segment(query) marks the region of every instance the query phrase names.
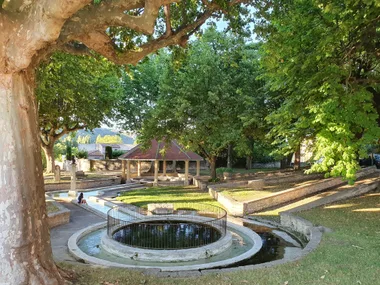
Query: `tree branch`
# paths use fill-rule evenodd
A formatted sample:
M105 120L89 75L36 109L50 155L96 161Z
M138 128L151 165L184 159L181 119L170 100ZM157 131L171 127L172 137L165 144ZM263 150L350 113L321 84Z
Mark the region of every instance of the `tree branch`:
M31 62L32 58L39 50L43 49L50 43L54 41L58 38L62 27L66 20L92 0L63 0L59 1L43 0L34 0L25 11L26 15L12 22L13 29L10 29L8 33L8 41L3 42L8 44L4 47L6 72L11 72L27 68ZM28 2L19 0L13 5L8 7L11 11L21 9L22 5ZM16 46L12 43L18 43Z
M95 32L74 39L80 41L90 48L117 64L137 64L142 58L155 51L164 47L177 44L183 46L187 43L188 36L197 30L211 15L211 11L206 11L193 23L180 29L169 36L164 35L157 39L149 42L140 46L138 50L132 50L121 54L117 54L114 48L111 40L105 33Z
M170 19L170 5L165 5L164 8L164 12L166 19L166 31L165 35L168 36L170 36L172 33L172 31Z

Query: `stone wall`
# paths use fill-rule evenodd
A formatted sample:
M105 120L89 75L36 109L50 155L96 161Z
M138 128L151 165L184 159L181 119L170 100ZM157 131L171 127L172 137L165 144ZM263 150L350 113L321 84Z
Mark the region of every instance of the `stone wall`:
M48 214L48 222L49 228L52 228L61 225L69 223L70 219L70 210L69 210L57 202L53 201L49 201L52 203L61 210L51 213Z
M346 184L347 183L340 178L331 178L293 188L274 193L262 198L244 202L238 202L227 196L220 193L220 188L248 187L248 181L244 181L225 183L216 185L208 186L209 194L226 208L230 214L237 216L241 216L264 210L273 207L313 194L332 188ZM267 185L283 183L306 181L315 178L320 177L320 175L286 175L282 177L273 177L264 179ZM357 176L358 179L362 177L378 171L375 167L369 167L358 171Z
M117 184L121 184L121 179L122 178L114 176L116 177L108 178L103 178L91 180L77 180L76 185L76 189L81 189L94 188L108 186ZM69 190L71 185L71 181L65 182L46 184L45 187L45 191L46 191Z

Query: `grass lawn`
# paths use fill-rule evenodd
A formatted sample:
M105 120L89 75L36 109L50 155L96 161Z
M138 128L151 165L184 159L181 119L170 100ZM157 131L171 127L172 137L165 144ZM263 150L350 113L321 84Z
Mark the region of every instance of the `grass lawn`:
M180 187L167 187L163 188L157 187L153 187L145 189L139 189L125 192L121 193L121 196L117 199L125 203L132 204L143 208L147 208L147 204L152 203L204 203L211 204L217 206L221 205L211 197L208 192L200 191L199 189L192 186L184 187L178 186Z
M221 190L223 194L229 196L236 201L240 202L252 200L262 198L271 194L288 189L292 188L306 185L317 181L319 180L312 180L299 183L284 183L276 185L265 186L263 190L257 190L250 188L245 187L229 188L222 188Z
M46 202L47 213L49 214L50 213L58 212L60 209L55 205L51 202Z
M77 277L74 284L82 285L139 284L194 285L198 284L223 285L231 284L278 285L312 285L316 284L343 285L355 285L366 284L371 285L380 284L380 193L372 193L358 198L349 200L336 204L318 208L300 213L300 215L316 224L325 226L334 229L332 233L324 234L320 246L314 251L299 261L259 270L248 270L231 273L215 274L192 278L158 278L151 276L145 276L138 272L122 269L107 269L90 266L79 265L74 267L70 265L61 265L65 268L74 270Z

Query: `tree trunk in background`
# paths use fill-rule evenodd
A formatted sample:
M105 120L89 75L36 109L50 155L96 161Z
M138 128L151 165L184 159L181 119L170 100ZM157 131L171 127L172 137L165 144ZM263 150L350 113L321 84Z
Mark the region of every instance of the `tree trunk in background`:
M2 152L0 156L0 272L0 283L15 285L19 284L48 285L63 284L63 280L60 276L53 260L46 211L44 184L42 172L41 149L38 133L36 102L33 92L34 86L34 77L23 71L18 73L8 74L0 74L0 128L1 132L0 145Z
M55 166L55 162L54 153L53 148L54 150L54 142L52 142L48 145L44 145L43 143L42 148L43 149L46 159L46 171L47 173L51 173L54 172Z
M227 163L227 168L232 168L232 152L233 148L232 144L229 144L228 147Z
M280 163L280 167L281 169L285 169L290 167L293 154L294 153L291 153L289 154L282 159Z
M246 169L249 170L247 169L252 169L253 152L254 150L254 140L251 136L249 139L249 143L251 155L247 155L246 160Z
M252 156L247 156L246 159L246 169L251 169L252 167Z
M295 153L294 168L294 170L299 170L301 167L301 151L300 146L299 144Z
M216 156L212 156L209 160L210 166L210 171L211 179L216 179L217 175L216 177Z

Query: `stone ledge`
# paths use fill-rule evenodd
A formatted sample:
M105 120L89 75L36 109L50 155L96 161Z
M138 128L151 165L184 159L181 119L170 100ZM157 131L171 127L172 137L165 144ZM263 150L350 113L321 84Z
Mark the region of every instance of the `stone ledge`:
M51 213L48 213L48 219L47 217L49 228L52 228L61 225L69 223L70 219L70 210L66 208L59 203L51 200L48 201L53 204L55 204L53 205L59 208L59 211Z

